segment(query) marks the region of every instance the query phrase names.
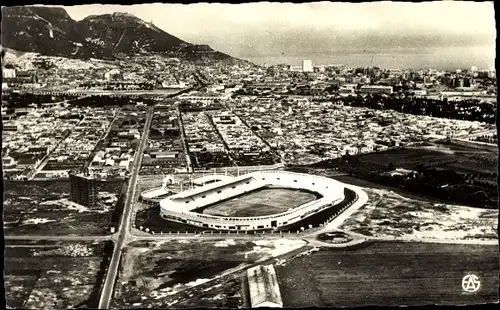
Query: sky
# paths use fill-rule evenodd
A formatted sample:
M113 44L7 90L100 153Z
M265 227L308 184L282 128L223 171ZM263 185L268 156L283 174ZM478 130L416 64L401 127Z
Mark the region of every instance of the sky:
M329 58L369 59L394 55L423 58L422 62L432 62L448 53L460 51L461 55L453 55L454 62L460 63L461 56L466 64L471 53L480 61L494 63L496 34L493 2L438 1L422 3L367 2L363 3L315 2L299 4L262 2L232 5L228 4L143 4L126 6L114 5L81 5L64 7L73 19L80 20L90 15L126 12L153 23L161 29L190 43L208 44L213 48L236 57L263 62L281 62L281 59L304 58L316 59Z

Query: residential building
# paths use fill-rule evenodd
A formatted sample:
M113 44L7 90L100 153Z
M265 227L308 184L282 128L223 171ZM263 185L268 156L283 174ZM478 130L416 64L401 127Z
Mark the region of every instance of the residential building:
M76 203L89 207L96 207L98 191L97 186L97 181L93 177L81 174L77 175L73 174L70 174L71 194L71 200Z

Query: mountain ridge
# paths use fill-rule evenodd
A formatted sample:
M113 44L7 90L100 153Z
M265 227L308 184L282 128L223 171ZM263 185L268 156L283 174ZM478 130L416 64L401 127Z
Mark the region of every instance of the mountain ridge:
M234 63L249 62L214 50L208 45L189 43L159 28L151 22L147 22L132 14L119 12L97 15L90 15L79 21L73 20L64 8L36 6L15 6L2 8L2 46L24 52L33 52L51 56L59 56L73 58L90 58L115 59L124 56L158 54L187 60L195 62L227 62Z

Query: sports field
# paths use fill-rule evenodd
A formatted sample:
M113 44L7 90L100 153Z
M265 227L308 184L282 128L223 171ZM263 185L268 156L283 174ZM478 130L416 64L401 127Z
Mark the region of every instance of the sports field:
M498 273L499 269L498 246L387 242L376 242L347 249L331 249L318 251L307 256L298 257L281 265L276 267L282 296L285 307L308 307L312 306L325 307L348 307L374 305L384 306L438 304L456 305L498 302ZM478 291L474 293L465 292L462 287L462 278L470 273L477 275L481 285Z
M262 216L276 214L292 209L309 202L317 199L316 193L300 190L283 188L264 187L248 193L204 208L202 212L204 214L219 216L230 216L241 217Z

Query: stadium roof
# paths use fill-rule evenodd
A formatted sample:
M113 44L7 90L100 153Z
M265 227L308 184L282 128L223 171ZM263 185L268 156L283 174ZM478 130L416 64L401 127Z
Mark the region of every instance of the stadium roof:
M231 183L226 180L222 180L222 182L216 182L208 184L202 187L199 187L191 189L178 193L175 195L170 198L172 199L183 199L189 197L193 195L202 193L222 187L226 186ZM238 177L231 178L231 180L236 181L240 181L253 178L253 176L251 175L242 175Z
M233 178L232 176L220 175L206 175L206 176L198 178L193 181L193 183L197 185L199 184L201 185L207 182L216 181L225 181Z

